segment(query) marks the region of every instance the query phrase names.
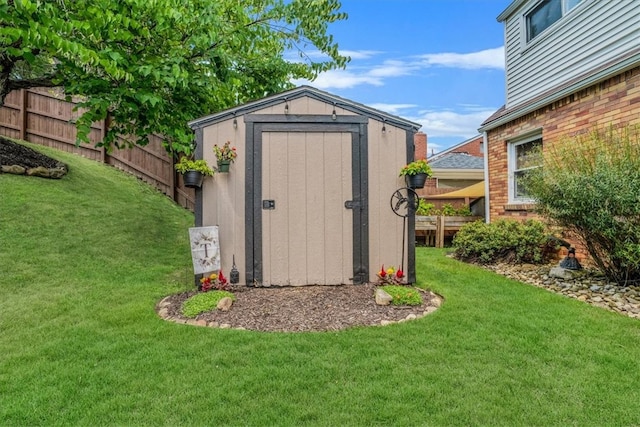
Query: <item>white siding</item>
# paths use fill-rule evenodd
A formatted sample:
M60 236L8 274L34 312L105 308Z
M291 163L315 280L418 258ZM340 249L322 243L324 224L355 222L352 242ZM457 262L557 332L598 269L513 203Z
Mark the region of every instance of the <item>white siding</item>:
M526 3L505 20L507 107L511 108L580 76L611 61L640 46L640 0L622 0L616 1L586 0L563 18L531 42L527 44L524 32L523 16L539 0L534 0Z

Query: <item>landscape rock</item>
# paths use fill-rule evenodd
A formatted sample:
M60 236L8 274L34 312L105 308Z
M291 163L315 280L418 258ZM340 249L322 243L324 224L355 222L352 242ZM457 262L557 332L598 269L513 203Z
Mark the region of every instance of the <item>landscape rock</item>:
M217 309L223 311L229 311L231 308L233 304L233 300L229 297L224 297L219 301L217 305Z
M376 304L381 305L389 305L393 299L391 295L388 294L388 293L381 289L376 289L375 296L375 300Z
M16 165L2 165L1 168L2 173L7 173L11 174L22 175L26 173L26 169L23 167Z
M560 267L555 267L550 270L549 275L550 277L554 278L558 278L566 280L571 280L574 276L573 271Z

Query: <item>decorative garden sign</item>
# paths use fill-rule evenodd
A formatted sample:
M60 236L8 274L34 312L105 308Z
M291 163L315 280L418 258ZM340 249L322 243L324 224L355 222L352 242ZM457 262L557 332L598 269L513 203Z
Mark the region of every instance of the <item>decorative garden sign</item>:
M201 274L210 272L220 270L220 258L219 239L218 226L209 226L205 227L197 227L189 228L192 258L194 270L194 274Z

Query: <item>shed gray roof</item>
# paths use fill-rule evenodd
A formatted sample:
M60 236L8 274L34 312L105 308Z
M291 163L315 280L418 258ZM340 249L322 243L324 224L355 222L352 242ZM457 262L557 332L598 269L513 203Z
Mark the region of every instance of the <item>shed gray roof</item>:
M432 169L478 169L482 170L484 167L484 161L482 157L478 157L463 153L449 153L432 161L428 162Z
M418 130L422 125L350 100L345 99L321 90L308 86L301 86L294 89L270 96L229 109L190 121L188 125L193 129L203 128L209 125L223 121L235 116L243 115L261 109L287 101L306 96L328 103L366 117L385 122L404 129Z

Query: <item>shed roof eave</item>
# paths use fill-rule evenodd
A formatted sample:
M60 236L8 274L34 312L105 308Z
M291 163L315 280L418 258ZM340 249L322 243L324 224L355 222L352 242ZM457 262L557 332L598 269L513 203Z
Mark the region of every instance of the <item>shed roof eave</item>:
M343 108L352 112L372 118L380 120L392 125L409 130L417 131L422 125L402 118L329 93L309 86L301 86L294 89L253 101L216 113L193 120L186 124L194 130L241 115L277 104L283 101L292 100L305 96L309 96L321 101L333 104L337 107Z

